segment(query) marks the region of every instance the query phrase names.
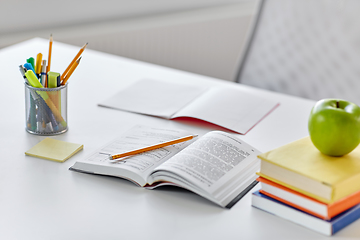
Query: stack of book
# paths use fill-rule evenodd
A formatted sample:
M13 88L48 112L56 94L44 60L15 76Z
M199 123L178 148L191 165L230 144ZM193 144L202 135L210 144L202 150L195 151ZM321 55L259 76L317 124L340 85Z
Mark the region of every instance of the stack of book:
M331 235L360 218L360 146L346 156L338 157L333 157L322 154L313 145L309 136L263 154L259 155L261 162L261 168L258 180L261 184L261 190L257 191L252 194L252 205L255 207L326 235Z

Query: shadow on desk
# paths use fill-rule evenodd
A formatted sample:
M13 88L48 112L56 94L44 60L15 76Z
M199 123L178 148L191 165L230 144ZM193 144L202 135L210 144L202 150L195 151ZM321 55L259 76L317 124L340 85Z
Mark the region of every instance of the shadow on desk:
M206 211L209 211L209 209L219 209L213 211L217 212L221 212L229 209L225 209L214 203L188 190L184 189L180 187L172 186L163 186L150 190L155 192L154 197L155 197L164 204L171 205L175 205L176 207L187 208L188 204L194 204L203 206L206 205ZM163 200L166 199L168 200ZM190 208L193 209L195 208Z
M116 188L120 187L126 191L133 189L130 194L140 194L139 197L143 197L145 195L151 195L151 199L155 198L155 202L159 205L165 205L163 204L171 205L182 208L187 209L189 204L194 204L198 205L205 206L205 211L209 211L209 209L219 209L217 211L223 211L223 208L200 196L190 191L180 187L174 186L162 186L152 189L148 189L142 188L128 179L111 176L88 173L89 172L82 172L77 170L73 173L79 175L80 172L82 176L87 176L81 179L85 181L88 177L92 178L96 178L96 180L90 184L103 185L108 185L116 183ZM151 194L152 191L156 194ZM199 209L198 207L195 209Z

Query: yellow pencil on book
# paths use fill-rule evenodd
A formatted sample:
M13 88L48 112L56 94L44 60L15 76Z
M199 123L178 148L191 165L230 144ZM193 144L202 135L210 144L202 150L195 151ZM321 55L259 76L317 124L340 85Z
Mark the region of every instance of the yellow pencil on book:
M123 158L129 156L134 155L145 152L157 149L175 144L183 142L188 141L198 136L199 135L190 135L188 136L187 136L172 140L165 142L160 143L152 145L147 147L141 148L127 152L119 154L109 156L110 161L111 160L115 160L121 158Z

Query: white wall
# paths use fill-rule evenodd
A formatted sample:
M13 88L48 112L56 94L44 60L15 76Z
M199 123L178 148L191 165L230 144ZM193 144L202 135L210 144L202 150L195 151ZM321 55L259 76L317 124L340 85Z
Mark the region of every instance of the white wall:
M140 60L228 80L232 80L236 64L255 6L255 0L184 0L180 1L158 0L104 0L100 1L86 0L65 0L61 1L47 0L1 0L0 7L0 48L18 42L35 37L41 37L48 38L51 32L55 40L80 46L89 41L89 48Z

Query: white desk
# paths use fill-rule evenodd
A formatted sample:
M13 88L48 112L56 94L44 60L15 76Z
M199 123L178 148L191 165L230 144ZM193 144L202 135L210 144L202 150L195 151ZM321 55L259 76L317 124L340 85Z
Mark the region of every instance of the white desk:
M202 134L215 128L151 117L98 107L97 103L116 93L121 88L141 78L150 78L162 80L214 86L219 85L230 85L247 90L255 95L276 99L282 104L247 134L240 137L263 152L307 135L307 120L309 112L315 102L247 87L219 80L89 50L85 50L81 63L69 81L68 103L68 116L69 132L52 138L71 142L84 144L85 149L64 163L59 163L26 156L24 152L45 138L25 132L24 93L23 81L17 66L23 64L29 57L41 52L47 57L48 40L34 39L5 49L0 50L1 87L0 152L0 238L8 240L15 239L163 239L319 239L326 238L314 232L251 207L251 193L247 195L230 210L223 209L190 192L174 188L162 188L155 190L146 190L122 179L79 173L67 170L77 160L83 158L135 124L144 124L185 129ZM51 67L53 71L62 72L80 48L54 42ZM357 221L335 235L333 239L360 239L360 221Z

